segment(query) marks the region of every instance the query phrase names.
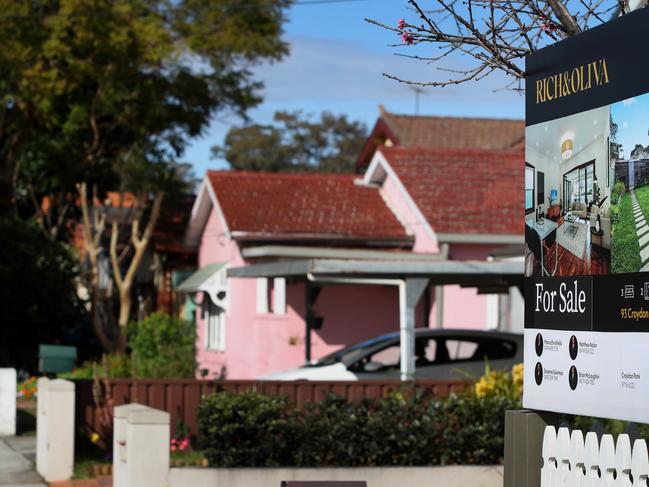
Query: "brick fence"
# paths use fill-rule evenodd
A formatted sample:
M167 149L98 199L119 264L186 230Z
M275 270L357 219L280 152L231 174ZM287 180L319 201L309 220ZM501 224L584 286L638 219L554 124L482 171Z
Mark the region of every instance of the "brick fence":
M77 430L89 436L93 431L101 436L100 446L109 446L112 435L112 406L136 402L169 412L171 416L171 433L174 438L178 426L183 425L187 427L190 435L195 436L197 432L197 409L203 397L223 391L239 393L250 391L276 396L287 396L297 408L302 408L308 403L321 401L327 394L334 394L351 401L359 400L363 398L378 398L385 397L392 391L422 389L436 397L446 396L453 392L463 392L470 388L472 381L456 379L442 380L425 380L404 383L396 380L384 381L271 381L237 380L212 381L196 380L148 380L115 379L99 381L95 383L91 380L76 380L76 416ZM107 407L97 407L97 398L101 401L107 396L112 398Z

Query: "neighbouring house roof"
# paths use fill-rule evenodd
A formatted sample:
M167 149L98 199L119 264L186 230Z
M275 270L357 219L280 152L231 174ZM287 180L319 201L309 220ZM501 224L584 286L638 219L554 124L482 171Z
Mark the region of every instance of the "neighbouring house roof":
M182 238L189 220L195 196L192 195L167 196L163 201L160 217L153 233L152 240L153 245L156 251L169 254L172 253L179 254L186 253L187 249L182 245Z
M351 174L347 175L311 173L297 173L293 174L256 172L208 171L207 177L229 232L233 238L259 240L272 239L343 240L399 242L410 245L413 239L386 205L377 188L360 185L356 182L357 176Z
M442 241L444 236L499 235L521 236L524 228L524 216L521 210L521 189L523 185L524 153L522 149L512 150L443 149L393 147L381 147L380 153L398 178L427 221Z
M164 197L160 214L151 238L151 246L157 252L176 258L180 261L191 261L195 258L181 242L190 217L190 213L195 197L194 195L176 195ZM94 207L99 208L106 213L105 235L109 239L111 231L111 223L115 219L120 223L119 244L124 244L131 239L131 226L138 204L136 195L130 192L121 192L108 191L103 199L94 198ZM71 216L69 224L73 245L79 252L81 256L85 256L85 244L83 239L81 209L70 211ZM44 197L41 202L41 207L44 212L49 210L51 203L49 197ZM68 200L77 208L81 206L77 195L67 195ZM140 231L143 232L145 224L141 224Z
M375 151L383 145L394 146L466 149L503 149L524 148L524 120L504 119L447 117L437 116L416 116L393 114L380 107L380 115L359 157L357 168L361 170L368 166Z

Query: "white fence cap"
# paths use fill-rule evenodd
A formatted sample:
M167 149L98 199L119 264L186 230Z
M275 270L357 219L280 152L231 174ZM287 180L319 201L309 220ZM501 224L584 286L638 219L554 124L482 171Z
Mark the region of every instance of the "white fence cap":
M138 409L130 412L127 417L128 424L157 424L170 425L170 414L167 412L147 407L144 409Z
M71 391L75 391L75 384L71 381L63 379L55 379L50 381L49 380L48 389L50 390Z
M130 404L119 405L114 408L114 419L123 419L127 418L130 412L139 410L144 409L151 409L147 406L139 403L128 403Z

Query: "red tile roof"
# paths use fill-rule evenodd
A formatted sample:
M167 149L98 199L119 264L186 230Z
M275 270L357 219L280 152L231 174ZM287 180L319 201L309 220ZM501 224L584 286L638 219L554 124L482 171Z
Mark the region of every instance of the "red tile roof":
M208 176L230 231L277 237L286 236L302 236L306 238L391 240L411 241L404 228L386 205L377 189L358 185L353 181L359 176L351 174L347 175L311 173L278 173L219 171L208 171Z
M400 115L384 112L382 116L398 139L398 145L443 148L470 149L507 149L524 147L524 133L525 129L524 120L423 116L414 116Z
M374 128L363 149L358 161L359 171L368 166L375 150L384 144L385 140L389 139L394 146L420 147L466 149L511 149L524 147L524 134L525 128L523 120L505 119L449 117L433 116L416 116L402 115L390 113L381 108L381 113Z
M524 167L524 150L436 149L427 148L383 147L379 150L385 157L426 219L437 233L480 234L522 234L524 227L524 214L522 210Z

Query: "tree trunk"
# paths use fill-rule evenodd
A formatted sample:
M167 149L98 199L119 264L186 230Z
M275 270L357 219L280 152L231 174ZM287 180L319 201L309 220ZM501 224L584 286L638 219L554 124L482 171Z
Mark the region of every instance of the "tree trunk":
M130 320L130 314L132 305L131 290L131 284L127 285L124 285L119 294L120 298L120 304L118 322L120 339L118 344L120 353L126 353L126 343L127 327Z
M105 214L99 216L95 208L93 208L92 221L89 208L86 182L77 185L80 197L80 203L82 211L82 220L83 238L85 249L88 255L90 265L89 274L91 301L91 320L95 334L106 352L111 353L118 348L105 333L104 325L104 321L101 314L102 307L106 304L107 315L111 315L110 302L107 303L108 298L102 290L99 281L99 256L101 248L101 240L105 226ZM94 207L94 197L92 204Z
M144 231L140 237L140 226L143 208L135 215L131 224L131 236L130 241L133 247L133 254L125 274L122 274L120 263L125 254L119 257L117 249L119 237L119 224L118 219L113 219L112 225L110 247L110 255L114 279L119 293L120 303L118 326L120 332L119 351L123 354L126 350L126 337L132 304L131 292L136 273L141 263L159 217L161 205L164 194L160 192L155 196L148 222Z

